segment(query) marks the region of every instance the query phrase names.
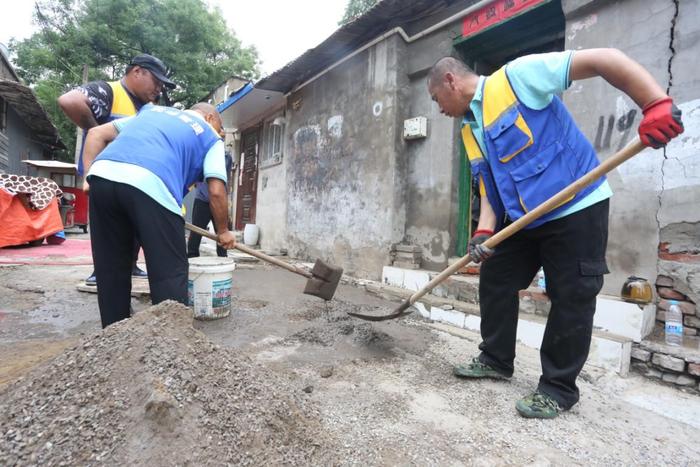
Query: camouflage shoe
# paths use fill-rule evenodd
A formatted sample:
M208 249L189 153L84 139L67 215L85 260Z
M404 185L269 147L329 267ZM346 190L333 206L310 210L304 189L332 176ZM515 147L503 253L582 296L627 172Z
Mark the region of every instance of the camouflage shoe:
M467 378L487 378L508 380L507 379L511 378L499 372L492 367L481 362L477 356L472 361L465 365L458 365L453 368L453 373L455 376Z
M520 415L526 418L536 418L549 419L557 417L560 411L562 410L556 400L546 394L537 391L532 394L517 401L516 408Z

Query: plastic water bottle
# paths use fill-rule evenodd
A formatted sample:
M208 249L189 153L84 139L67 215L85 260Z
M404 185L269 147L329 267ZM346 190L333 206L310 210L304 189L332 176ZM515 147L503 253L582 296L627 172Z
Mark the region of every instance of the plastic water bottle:
M667 345L682 346L683 334L682 312L677 301L671 299L669 308L666 313L665 326L665 341Z
M543 269L544 268L540 268L537 274L537 285L542 291L542 292L546 293L546 286L545 275Z

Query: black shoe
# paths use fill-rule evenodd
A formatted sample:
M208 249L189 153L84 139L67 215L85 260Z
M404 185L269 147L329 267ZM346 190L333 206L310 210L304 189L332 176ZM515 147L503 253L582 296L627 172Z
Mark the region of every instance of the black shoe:
M86 279L85 280L85 285L90 286L95 286L97 285L96 280L96 276L97 275L93 274L91 276Z
M132 270L132 277L141 278L147 278L148 276L147 272L142 270L137 266L134 266Z

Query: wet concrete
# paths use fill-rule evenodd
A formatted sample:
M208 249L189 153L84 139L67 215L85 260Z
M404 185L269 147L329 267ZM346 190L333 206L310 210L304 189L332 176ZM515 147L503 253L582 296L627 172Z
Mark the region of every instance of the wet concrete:
M234 274L234 299L233 310L229 318L224 320L198 322L195 326L220 345L258 354L259 358L271 361L284 359L287 364L304 363L331 364L356 360L388 359L406 353L418 355L426 350L429 344L427 335L419 330L401 325L397 322L368 323L349 317L346 311L370 311L381 309L388 313L396 304L376 298L355 287L340 285L332 301L326 302L316 297L303 294L305 279L278 269L260 268L261 269L237 270Z
M233 351L249 353L259 360L273 362L293 367L309 364L334 365L345 362L391 359L406 353L419 355L427 349L429 335L409 326L401 326L397 322L367 323L348 317L345 311L389 312L396 304L370 296L357 288L341 284L333 300L329 302L303 294L306 279L276 268L262 266L255 269L237 269L234 274L233 309L229 318L215 321L196 321L195 326L220 345ZM36 364L56 354L82 336L101 330L96 294L81 292L75 289L91 271L91 266L22 266L0 266L0 351L5 356L0 372L0 385L30 369ZM151 305L149 300L132 298L132 306L137 313Z
M0 387L21 376L38 364L54 356L73 344L86 333L99 331L100 327L95 295L79 293L74 287L91 272L91 266L0 266L0 354L4 356L0 361Z

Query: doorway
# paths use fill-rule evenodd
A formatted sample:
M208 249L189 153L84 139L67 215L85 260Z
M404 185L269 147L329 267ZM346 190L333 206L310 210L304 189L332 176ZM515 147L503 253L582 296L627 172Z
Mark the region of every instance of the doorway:
M255 216L257 185L258 167L261 126L257 126L242 133L241 138L241 152L238 182L235 226L236 230L243 230L246 224L255 224Z

